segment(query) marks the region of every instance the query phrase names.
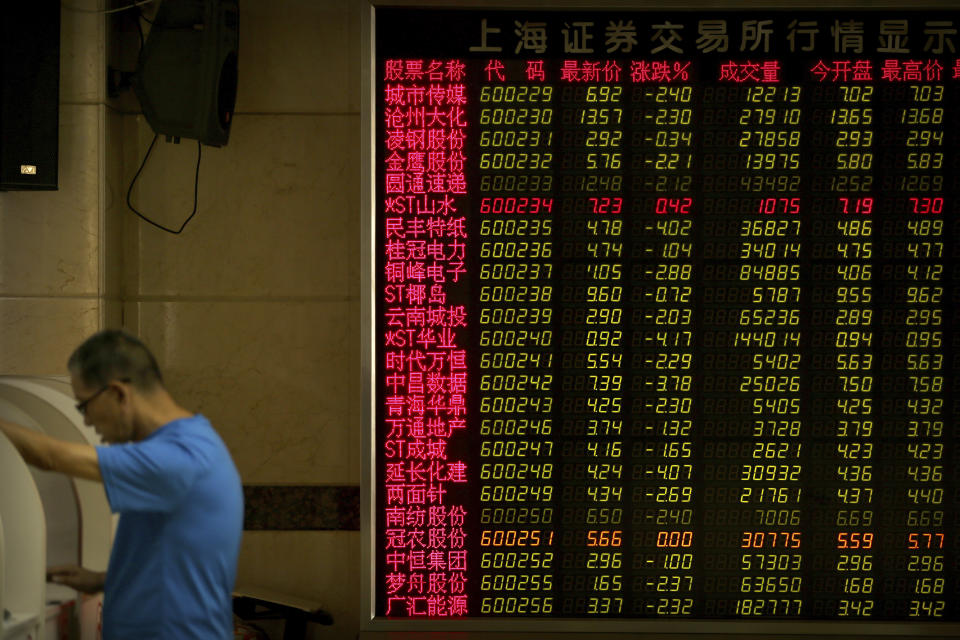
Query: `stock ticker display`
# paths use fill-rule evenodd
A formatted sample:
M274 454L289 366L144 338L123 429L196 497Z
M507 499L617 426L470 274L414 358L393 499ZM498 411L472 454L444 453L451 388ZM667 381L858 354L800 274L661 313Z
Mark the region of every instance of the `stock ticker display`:
M960 116L960 13L928 11L525 11L378 8L373 69L375 497L376 615L392 618L521 617L959 621L960 452L956 425L958 344L958 120Z

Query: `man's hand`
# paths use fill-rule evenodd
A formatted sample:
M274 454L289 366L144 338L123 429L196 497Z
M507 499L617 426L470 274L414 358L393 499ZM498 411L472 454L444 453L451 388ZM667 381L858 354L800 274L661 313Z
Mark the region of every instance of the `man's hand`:
M102 591L105 583L106 573L91 571L78 566L67 565L47 568L47 581L67 586L83 593L93 594Z

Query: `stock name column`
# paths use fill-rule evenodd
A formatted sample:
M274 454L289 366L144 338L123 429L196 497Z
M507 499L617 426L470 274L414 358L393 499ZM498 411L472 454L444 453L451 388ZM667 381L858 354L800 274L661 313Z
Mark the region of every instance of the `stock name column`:
M696 442L694 369L698 366L696 344L695 242L700 208L694 197L695 141L694 126L700 116L688 61L634 60L630 68L630 107L631 139L629 212L631 221L630 312L630 408L632 503L632 563L634 600L632 614L640 616L688 616L694 614L697 562L694 525L700 475Z
M477 281L479 308L474 311L479 317L480 516L479 613L509 615L547 615L553 612L554 571L558 563L554 550L554 428L552 419L553 399L553 243L554 209L552 196L554 87L544 82L542 63L490 60L482 65L478 102L479 182L479 276Z
M562 540L562 614L600 616L623 614L626 584L624 578L624 452L623 429L624 263L622 175L625 143L622 68L615 61L563 60L560 70L562 138L560 142L561 287L560 300L564 310L558 324L561 360L561 478L564 528Z
M378 408L385 427L378 462L384 500L378 517L384 526L380 549L386 571L382 578L385 600L381 606L386 615L400 617L440 617L465 615L469 610L467 590L468 547L466 498L467 466L462 457L467 426L467 307L462 303L466 281L467 218L464 144L466 123L465 63L461 60L411 57L386 59L382 73L381 185L382 225L380 229L383 291L380 298L383 360L377 364L382 403Z

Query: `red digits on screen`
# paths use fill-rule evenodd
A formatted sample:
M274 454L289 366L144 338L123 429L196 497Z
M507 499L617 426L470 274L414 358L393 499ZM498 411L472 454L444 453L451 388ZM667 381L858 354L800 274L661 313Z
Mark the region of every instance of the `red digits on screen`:
M852 198L840 197L839 201L842 214L867 215L872 214L874 201L873 197L857 198Z
M460 616L468 614L466 509L458 502L452 487L466 485L467 464L452 457L446 445L466 426L467 359L463 336L467 322L466 306L449 304L448 296L466 276L467 220L460 210L458 196L466 193L464 144L466 140L464 63L454 60L407 59L386 61L384 96L384 157L383 244L384 265L383 318L384 374L379 383L385 391L382 409L388 431L383 446L383 506L386 612L388 616Z
M741 548L752 548L756 549L769 548L788 548L795 549L800 548L801 536L800 532L778 531L766 531L750 532L743 532L741 543Z
M607 530L591 530L587 532L587 547L618 547L622 546L622 531L618 530L611 531Z
M874 538L874 534L867 532L839 532L837 535L837 549L869 549L873 548Z
M485 197L481 199L480 208L480 214L525 214L552 213L553 198L531 197Z
M944 541L945 533L933 533L925 532L923 533L912 533L908 535L908 549L912 550L927 549L944 549Z
M759 203L758 213L763 214L773 214L777 213L798 214L800 211L800 198L772 198L762 198Z
M592 208L592 212L596 214L620 214L622 211L622 197L591 197L589 199Z
M666 215L675 214L684 215L689 214L692 203L692 198L687 197L685 198L658 198L656 202L656 207L655 212L659 215Z
M912 209L912 213L923 215L931 214L938 215L943 213L944 205L944 197L910 197L910 201Z

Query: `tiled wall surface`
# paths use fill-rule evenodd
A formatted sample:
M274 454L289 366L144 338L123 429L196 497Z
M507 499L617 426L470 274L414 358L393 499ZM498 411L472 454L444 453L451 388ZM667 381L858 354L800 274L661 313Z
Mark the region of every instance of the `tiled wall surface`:
M360 612L360 544L356 516L360 477L359 370L359 24L364 0L240 0L239 91L231 137L225 148L202 148L197 215L179 236L168 235L138 220L126 207L127 189L153 137L132 93L107 98L106 67L133 68L138 40L132 21L63 8L61 36L60 190L52 192L0 192L0 373L62 376L69 353L85 337L100 328L123 326L142 335L164 366L170 390L184 405L207 414L227 442L247 486L252 516L241 554L239 582L319 601L334 616L335 626L310 631L317 638L356 638ZM196 146L192 140L173 145L160 139L132 193L134 203L143 213L177 227L192 208ZM101 9L122 4L99 0L69 0L72 8Z
M228 443L248 490L248 525L241 555L238 582L317 600L334 616L335 626L311 630L317 637L355 639L359 624L360 558L356 518L343 516L344 509L360 512L355 498L360 480L359 259L359 30L360 2L349 0L240 0L239 94L229 141L223 148L202 147L197 214L178 237L161 232L126 212L123 216L122 294L125 322L153 346L165 367L169 388L182 403L207 415ZM159 139L133 191L133 204L145 214L175 228L191 213L197 145L193 140L172 144ZM123 116L124 193L154 136L148 124L133 108Z
M119 264L106 255L119 256L118 228L106 219L110 204L104 198L103 187L112 177L120 180L119 165L106 160L117 120L104 103L105 45L105 20L95 14L72 11L62 11L61 32L59 159L59 191L0 192L0 371L6 374L64 374L67 356L80 340L103 325L120 323L119 288ZM80 8L97 8L98 0L78 0L71 5Z

